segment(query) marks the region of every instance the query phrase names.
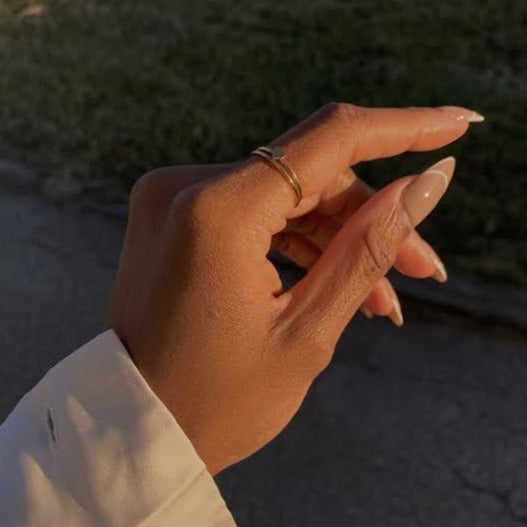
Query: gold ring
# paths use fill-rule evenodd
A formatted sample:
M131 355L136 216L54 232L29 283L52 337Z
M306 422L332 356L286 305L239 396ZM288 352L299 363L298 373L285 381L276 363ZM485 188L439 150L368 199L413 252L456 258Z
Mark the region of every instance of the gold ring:
M286 154L281 148L277 147L272 148L264 146L261 146L251 152L250 155L258 155L268 162L277 169L294 191L297 199L296 207L299 204L303 196L302 191L298 177L296 173L285 159Z

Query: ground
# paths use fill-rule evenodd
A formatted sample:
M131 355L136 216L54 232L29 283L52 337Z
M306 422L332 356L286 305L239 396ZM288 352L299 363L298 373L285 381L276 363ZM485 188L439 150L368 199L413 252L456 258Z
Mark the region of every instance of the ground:
M340 342L332 364L317 380L297 416L278 438L252 458L223 472L216 480L239 526L374 527L520 527L527 524L527 294L502 286L490 289L480 281L452 276L453 286L428 281L418 289L399 284L407 322L401 330L378 318L370 322L358 315L350 324ZM107 298L114 275L125 223L123 216L112 209L83 199L53 205L19 186L19 181L33 189L31 173L18 170L18 177L9 179L4 165L0 188L0 344L3 360L0 375L0 421L53 364L101 331ZM284 282L289 285L302 275L296 267L279 265ZM437 294L451 286L450 294Z
M359 173L377 186L400 175L417 171L444 154L455 154L460 162L456 178L438 212L422 228L451 267L527 285L527 151L525 147L527 132L527 2L514 0L289 0L278 2L223 0L180 2L165 0L48 0L34 1L6 0L0 6L0 155L30 164L49 177L51 186L68 190L123 182L126 187L149 168L169 164L221 162L243 158L252 148L268 142L321 105L334 99L368 106L461 104L478 110L488 118L454 146L432 154L405 156L395 161L359 167Z

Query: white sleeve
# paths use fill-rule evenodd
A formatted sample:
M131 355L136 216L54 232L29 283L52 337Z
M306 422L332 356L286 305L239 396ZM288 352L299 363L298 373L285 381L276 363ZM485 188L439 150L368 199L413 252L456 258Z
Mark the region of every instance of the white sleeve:
M173 417L142 377L115 333L110 329L83 346L53 367L37 385L24 396L0 428L0 523L6 527L50 526L95 527L210 527L234 527L235 523L206 467Z

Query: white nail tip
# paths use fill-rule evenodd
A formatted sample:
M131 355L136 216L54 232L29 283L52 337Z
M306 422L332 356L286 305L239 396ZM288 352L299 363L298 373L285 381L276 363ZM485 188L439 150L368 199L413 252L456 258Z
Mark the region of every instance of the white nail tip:
M485 121L485 117L482 115L476 112L473 112L467 119L468 122L473 123L479 123Z
M392 302L393 308L392 312L388 315L388 317L396 326L401 327L404 323L404 319L402 313L401 307L399 302L395 297Z
M439 281L443 283L447 281L448 277L446 269L444 265L435 255L431 255L432 260L436 268L436 272L433 276Z

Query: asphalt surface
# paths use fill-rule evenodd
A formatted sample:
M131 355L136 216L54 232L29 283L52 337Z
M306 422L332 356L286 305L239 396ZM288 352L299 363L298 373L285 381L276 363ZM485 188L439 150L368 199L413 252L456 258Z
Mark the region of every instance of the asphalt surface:
M319 377L296 418L276 440L247 461L225 471L216 480L240 527L250 526L467 527L517 527L527 525L527 338L520 326L477 321L459 311L443 306L439 310L409 297L405 303L407 324L399 330L380 318L369 322L358 315L342 337L332 365ZM0 420L4 419L22 395L35 384L53 364L101 331L106 301L116 267L125 221L78 205L56 206L17 192L0 192L0 334L3 356L0 378ZM293 267L282 268L285 283L290 284L301 275ZM426 287L441 288L437 283Z

